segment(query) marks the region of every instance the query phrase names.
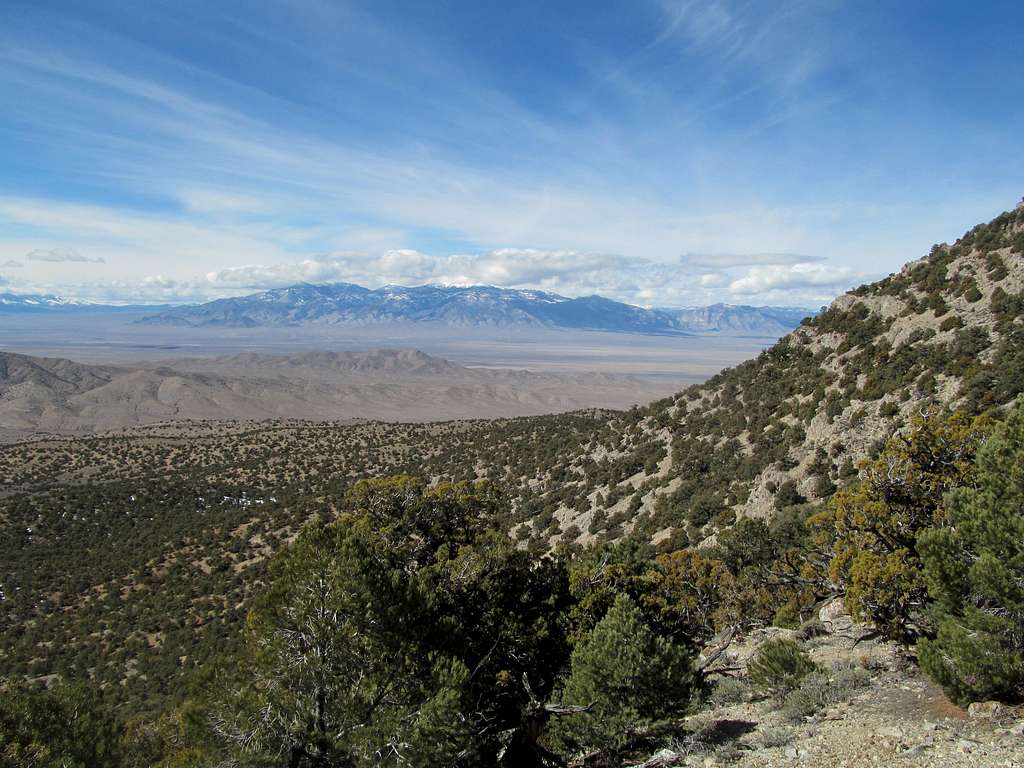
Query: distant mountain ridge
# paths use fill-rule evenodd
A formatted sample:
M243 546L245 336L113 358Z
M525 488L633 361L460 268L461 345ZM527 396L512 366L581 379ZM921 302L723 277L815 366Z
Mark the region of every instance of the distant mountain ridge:
M21 294L9 292L0 292L0 313L24 311L28 312L58 309L68 309L97 306L88 302L70 299L50 294Z
M803 319L816 313L806 308L738 305L717 303L709 306L659 310L669 314L689 332L721 332L725 331L755 333L761 334L768 333L782 335L798 327Z
M374 290L346 282L323 285L301 284L242 297L216 300L199 305L171 308L139 320L140 324L197 327L243 327L323 325L360 325L416 323L433 323L459 327L531 327L679 335L722 331L780 335L796 327L811 311L807 309L719 305L686 309L646 309L595 295L573 298L542 291L503 288L481 285L465 287L430 285L412 287L390 286Z
M109 305L86 300L74 299L52 294L28 294L9 292L0 292L0 314L11 314L68 311L89 312L113 312L139 310L141 305Z

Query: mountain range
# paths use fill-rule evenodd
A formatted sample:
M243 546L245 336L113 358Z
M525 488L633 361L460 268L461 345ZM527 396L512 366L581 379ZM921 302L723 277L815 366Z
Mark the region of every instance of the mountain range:
M241 297L221 299L198 305L169 308L139 320L139 324L195 327L334 326L364 326L384 324L436 324L454 327L527 327L679 335L725 331L778 336L792 329L814 310L795 308L735 306L718 304L707 307L680 309L647 309L596 296L570 298L549 292L504 288L482 285L463 287L428 285L413 287L389 286L375 290L348 283L320 285L302 284Z
M0 292L0 314L15 312L35 312L51 310L69 310L93 307L89 302L79 301L49 294L22 294L10 292Z
M140 305L108 305L85 300L74 299L52 294L31 294L8 292L0 292L0 316L7 314L37 313L46 312L123 312L136 311L140 309ZM150 305L150 309L156 308Z

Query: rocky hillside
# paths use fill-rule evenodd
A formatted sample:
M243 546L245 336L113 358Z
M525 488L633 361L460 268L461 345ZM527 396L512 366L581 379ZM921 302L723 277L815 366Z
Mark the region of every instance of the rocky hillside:
M583 445L561 453L557 465L545 467L522 457L521 442L501 439L462 447L479 457L480 472L498 478L518 477L521 502L518 519L526 524L517 534L535 540L585 542L627 535L673 547L704 539L740 516L764 516L776 508L829 496L843 479L856 474L856 461L875 452L896 427L924 408L956 407L975 412L1003 406L1024 390L1024 204L970 231L952 245L936 245L929 254L883 280L849 292L755 359L723 372L706 382L608 424Z
M914 666L904 646L880 640L870 627L855 623L837 598L822 604L817 619L798 631L768 627L751 632L722 656L714 666L725 671L716 675L707 708L685 720L686 736L654 755L631 762L637 768L727 766L738 768L823 768L901 765L910 768L957 766L983 768L1020 765L1024 727L1020 709L989 701L972 704L965 710L950 702L941 689ZM749 662L766 643L780 639L801 643L819 671L808 678L782 702L758 694L749 677Z

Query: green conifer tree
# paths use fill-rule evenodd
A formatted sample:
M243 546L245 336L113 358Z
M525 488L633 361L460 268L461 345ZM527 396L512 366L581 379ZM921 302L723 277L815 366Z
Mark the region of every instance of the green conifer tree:
M923 669L944 687L948 694L960 703L985 699L1024 700L1024 400L1014 407L1006 422L979 452L975 486L957 489L945 497L950 525L921 533L918 545L931 597L935 600L936 637L919 641L919 655Z
M211 709L214 729L243 765L277 764L295 768L351 768L397 764L426 767L450 761L465 745L469 736L459 727L460 693L469 675L462 663L431 652L416 636L426 598L413 574L401 567L420 541L409 540L402 551L365 517L349 516L332 525L316 520L305 528L295 545L275 563L271 588L248 617L245 648L236 668L225 670Z
M121 726L99 691L82 684L70 685L59 683L48 689L35 688L24 682L0 680L0 768L115 768L121 764L120 743Z
M689 656L683 648L655 634L644 622L641 611L627 595L619 595L606 615L572 654L570 671L562 692L563 703L575 705L593 705L588 712L555 720L550 728L551 743L560 749L574 751L598 749L615 758L637 733L669 715L684 710L691 698L693 689L693 672Z
M775 638L765 642L748 664L748 676L755 687L772 695L781 697L796 689L804 678L816 670L816 666L801 645L795 641L783 638Z

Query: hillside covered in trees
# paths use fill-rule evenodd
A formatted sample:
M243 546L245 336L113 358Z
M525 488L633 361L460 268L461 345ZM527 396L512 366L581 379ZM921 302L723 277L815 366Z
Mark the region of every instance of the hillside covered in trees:
M421 424L204 423L20 443L0 448L0 597L4 610L0 755L9 765L542 765L591 753L614 762L679 741L682 718L724 689L707 649L772 626L804 634L762 647L742 672L762 696L783 702L837 685L803 650L823 602L840 595L852 617L911 655L954 702L1024 701L1024 517L1024 411L1013 405L1024 386L1024 208L1019 206L882 281L853 290L758 357L672 397L628 413L588 412L507 420ZM72 711L95 719L62 731Z

